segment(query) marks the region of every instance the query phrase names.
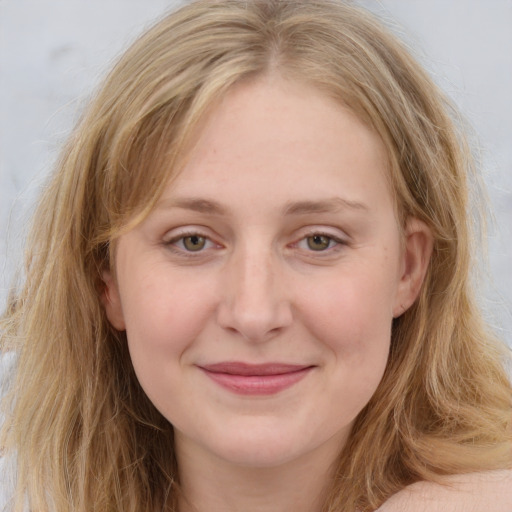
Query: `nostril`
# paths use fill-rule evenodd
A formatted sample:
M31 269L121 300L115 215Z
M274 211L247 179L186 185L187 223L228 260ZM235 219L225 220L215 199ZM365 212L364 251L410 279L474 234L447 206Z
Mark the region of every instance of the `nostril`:
M291 322L290 301L276 267L272 254L267 251L242 251L234 257L224 277L218 305L218 324L229 333L235 332L243 338L252 341L262 341L273 337Z
M231 334L236 334L247 340L256 342L267 340L276 336L291 323L291 315L288 311L289 307L285 304L277 305L268 304L264 307L256 308L243 308L235 304L223 304L219 309L217 319L219 326Z

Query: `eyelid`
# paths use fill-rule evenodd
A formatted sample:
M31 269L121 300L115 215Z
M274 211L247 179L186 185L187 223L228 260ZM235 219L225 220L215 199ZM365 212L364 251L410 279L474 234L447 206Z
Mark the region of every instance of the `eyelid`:
M166 233L163 238L163 245L177 254L189 257L198 257L212 249L220 249L224 247L212 235L210 230L201 226L186 226L173 229ZM289 244L288 247L309 253L319 257L325 256L334 252L349 244L349 236L339 230L341 229L311 226L299 231L299 235L295 237L295 241ZM316 250L304 247L300 247L300 243L305 243L308 238L315 236L323 236L329 238L335 245L322 250ZM176 244L181 240L195 236L206 239L207 245L202 249L195 251L188 250L184 247L180 247ZM332 232L336 229L336 233Z
M186 227L174 229L165 234L163 238L163 245L174 252L187 257L195 257L199 256L208 250L214 248L220 248L223 246L215 241L211 235L206 231L209 231L198 226L188 226ZM176 243L188 237L192 237L194 236L205 238L208 246L197 251L190 251L183 247L179 247Z
M320 256L328 254L344 246L348 245L349 241L347 235L342 235L338 233L333 233L331 229L320 227L312 227L300 233L300 237L296 241L291 244L291 246L300 249L299 244L306 241L309 237L318 236L324 236L335 242L335 246L316 251L312 249L302 248L308 252Z

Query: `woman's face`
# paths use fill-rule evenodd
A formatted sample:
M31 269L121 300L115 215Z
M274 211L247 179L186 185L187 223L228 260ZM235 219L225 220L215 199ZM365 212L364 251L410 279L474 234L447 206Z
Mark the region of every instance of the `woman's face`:
M411 222L402 240L386 175L386 154L380 139L345 108L313 88L270 76L236 85L209 114L178 178L168 185L153 212L141 224L118 239L115 278L105 273L105 303L109 319L118 330L126 329L129 349L138 380L152 402L174 426L178 452L195 453L245 466L260 467L275 466L325 449L336 457L356 417L374 393L382 377L388 357L392 320L413 302L426 265L427 233L419 222Z

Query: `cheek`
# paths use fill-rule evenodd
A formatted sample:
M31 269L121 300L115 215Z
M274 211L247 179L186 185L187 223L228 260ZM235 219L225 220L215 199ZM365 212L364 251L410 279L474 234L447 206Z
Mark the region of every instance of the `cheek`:
M309 331L314 335L315 339L334 355L334 360L346 375L356 378L366 375L373 383L373 375L382 375L387 361L391 336L392 317L392 303L394 288L392 280L382 275L353 271L322 283L320 282L306 294L301 306L302 316Z
M167 279L163 272L153 272L133 277L134 286L125 290L123 308L125 315L128 345L133 365L140 381L144 388L163 377L168 378L173 375L173 370L182 363L182 356L197 338L211 314L212 302L205 293L204 282L195 286L193 281L187 280L183 283L177 275Z

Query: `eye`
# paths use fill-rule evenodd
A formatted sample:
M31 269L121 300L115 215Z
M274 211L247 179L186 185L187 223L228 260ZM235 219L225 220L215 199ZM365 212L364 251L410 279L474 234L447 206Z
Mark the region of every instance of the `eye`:
M189 233L180 233L165 241L165 245L169 248L178 253L199 253L216 246L216 244L209 238L200 233L194 232Z
M337 237L335 237L329 234L321 233L313 233L306 236L300 240L296 245L299 249L308 251L321 252L325 252L334 249L338 246L344 244L344 241Z
M181 242L184 248L188 251L194 252L201 251L205 247L207 243L207 239L205 237L198 235L189 235L191 236L186 236L181 239Z
M334 242L333 239L325 235L317 234L310 236L306 237L306 241L308 248L314 251L322 251L327 249L331 247L332 243Z

